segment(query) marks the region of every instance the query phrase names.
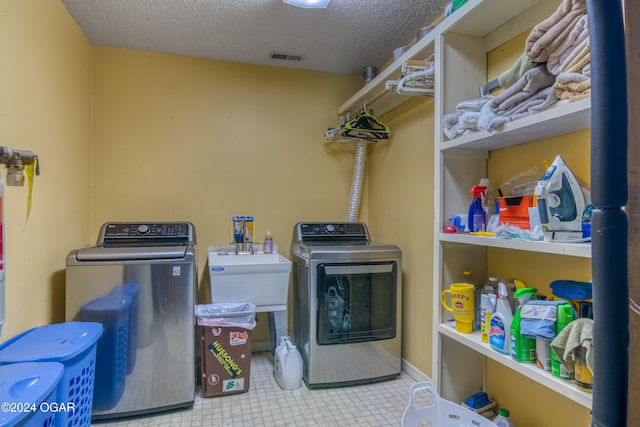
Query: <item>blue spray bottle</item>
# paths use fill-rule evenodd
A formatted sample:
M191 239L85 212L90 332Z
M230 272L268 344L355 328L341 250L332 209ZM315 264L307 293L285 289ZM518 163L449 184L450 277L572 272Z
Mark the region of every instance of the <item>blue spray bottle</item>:
M471 232L482 231L486 231L486 214L482 204L482 198L485 194L487 186L473 186L470 192L475 195L469 208L467 224L467 231Z

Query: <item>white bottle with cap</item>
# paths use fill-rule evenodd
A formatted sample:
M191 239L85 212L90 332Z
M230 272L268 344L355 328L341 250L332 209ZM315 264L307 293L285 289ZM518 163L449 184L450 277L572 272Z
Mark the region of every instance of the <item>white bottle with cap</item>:
M300 388L302 383L302 375L303 363L301 355L294 344L291 341L289 336L283 336L275 352L275 375L276 381L281 388L285 390L294 390Z
M510 413L508 409L504 408L500 408L497 416L494 418L493 423L501 427L515 427L515 425L511 419L510 418Z
M501 282L500 281L498 299L496 305L496 309L490 320L489 341L492 348L501 353L506 354L510 354L511 347L510 332L513 319L513 315L510 304L508 300L508 291L505 283Z

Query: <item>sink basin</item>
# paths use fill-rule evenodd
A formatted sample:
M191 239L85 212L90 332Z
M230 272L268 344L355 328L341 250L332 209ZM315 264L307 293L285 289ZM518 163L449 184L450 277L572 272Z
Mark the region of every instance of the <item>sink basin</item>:
M212 303L233 302L243 302L250 301L256 305L256 312L286 310L289 281L292 263L281 254L225 255L221 255L214 253L209 253L209 265L211 296Z

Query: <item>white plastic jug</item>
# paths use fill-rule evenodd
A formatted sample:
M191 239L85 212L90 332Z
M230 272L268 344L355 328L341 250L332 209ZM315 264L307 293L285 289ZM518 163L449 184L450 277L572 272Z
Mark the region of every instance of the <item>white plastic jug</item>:
M294 390L300 388L302 383L302 371L303 367L302 358L296 347L291 341L289 336L283 336L275 352L275 375L276 381L281 388L285 390Z

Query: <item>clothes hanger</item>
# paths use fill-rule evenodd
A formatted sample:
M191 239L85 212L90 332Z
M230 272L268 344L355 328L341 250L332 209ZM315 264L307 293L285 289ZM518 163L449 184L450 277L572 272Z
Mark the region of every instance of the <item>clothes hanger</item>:
M344 126L347 132L354 131L360 132L361 131L381 135L376 139L386 139L382 135L386 135L387 138L391 131L389 127L381 122L367 111L366 101L363 106L363 112L355 118L346 122Z

